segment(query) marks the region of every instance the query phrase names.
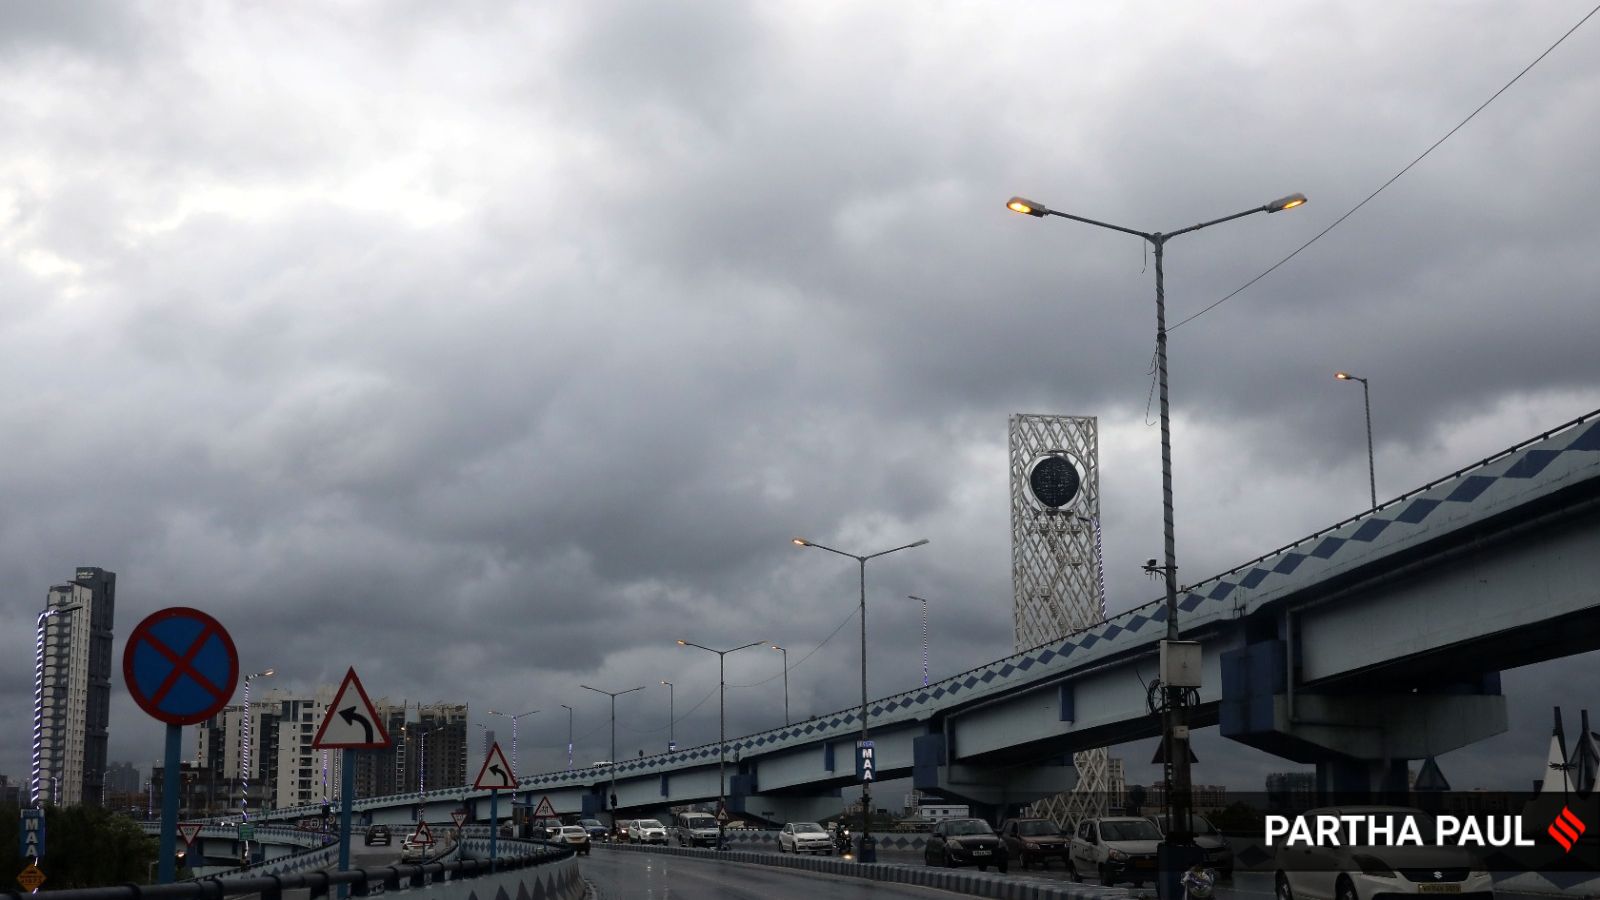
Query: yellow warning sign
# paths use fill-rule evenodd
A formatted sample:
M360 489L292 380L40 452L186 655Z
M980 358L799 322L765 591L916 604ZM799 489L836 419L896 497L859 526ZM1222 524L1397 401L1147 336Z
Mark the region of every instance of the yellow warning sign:
M24 889L31 892L36 890L46 879L46 875L35 865L30 863L17 877L17 881Z

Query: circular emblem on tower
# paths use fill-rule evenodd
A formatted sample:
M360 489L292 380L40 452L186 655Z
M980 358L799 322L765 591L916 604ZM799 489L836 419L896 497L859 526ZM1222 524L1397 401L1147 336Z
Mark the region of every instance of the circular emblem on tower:
M1028 485L1034 500L1047 509L1059 509L1072 503L1078 496L1081 485L1081 477L1078 467L1065 454L1055 453L1037 458L1030 467L1028 474Z

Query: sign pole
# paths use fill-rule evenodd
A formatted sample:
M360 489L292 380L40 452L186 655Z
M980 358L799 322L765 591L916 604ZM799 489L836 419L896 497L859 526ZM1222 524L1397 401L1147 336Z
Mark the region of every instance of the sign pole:
M341 773L341 795L339 871L347 871L349 867L354 786L355 750L345 748L342 752ZM340 884L339 897L347 897L348 885Z
M498 790L490 790L491 797L490 818L491 822L489 843L490 871L494 872L496 868L497 846L497 836L499 831L498 814Z
M159 845L158 884L172 884L175 879L176 834L179 805L180 756L182 751L181 725L169 724L166 730L166 744L164 768L162 816Z

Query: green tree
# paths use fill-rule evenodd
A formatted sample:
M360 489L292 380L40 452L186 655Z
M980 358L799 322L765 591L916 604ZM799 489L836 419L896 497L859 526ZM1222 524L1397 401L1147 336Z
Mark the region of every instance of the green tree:
M149 881L150 865L157 857L158 839L144 833L137 823L123 815L88 806L64 807L48 806L46 810L46 854L39 864L47 879L43 890L106 886L130 882L143 884ZM19 809L14 805L0 806L0 872L19 873L28 862L18 856Z

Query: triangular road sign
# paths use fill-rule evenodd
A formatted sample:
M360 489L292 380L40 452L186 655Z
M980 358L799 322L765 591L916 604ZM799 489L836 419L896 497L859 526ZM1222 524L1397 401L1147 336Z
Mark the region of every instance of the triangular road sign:
M515 789L516 783L513 771L497 743L494 743L487 755L474 783L474 789Z
M192 845L199 835L203 827L203 823L178 823L177 828L178 834L184 841L186 845Z
M730 820L730 817L725 806L719 803L718 809L716 817L717 821L724 824Z
M534 811L531 818L536 819L553 819L558 817L547 795L541 798Z
M452 819L456 827L459 828L464 824L468 814L465 810L456 810L451 813Z
M348 671L321 724L312 743L313 749L384 749L390 745L390 739L383 725L382 719L371 702L352 667Z
M435 843L427 823L424 821L418 823L418 827L411 837L414 843L418 843L430 845Z

